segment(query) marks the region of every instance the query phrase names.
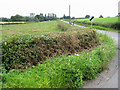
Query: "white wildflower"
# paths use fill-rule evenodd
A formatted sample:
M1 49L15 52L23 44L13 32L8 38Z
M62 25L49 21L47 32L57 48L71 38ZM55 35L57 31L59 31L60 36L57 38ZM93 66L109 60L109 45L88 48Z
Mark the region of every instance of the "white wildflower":
M75 53L76 56L78 56L80 55Z

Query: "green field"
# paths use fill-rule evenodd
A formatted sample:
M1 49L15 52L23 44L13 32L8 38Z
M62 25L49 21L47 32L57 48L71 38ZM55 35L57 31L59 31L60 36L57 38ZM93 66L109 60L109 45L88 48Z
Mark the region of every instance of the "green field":
M113 23L118 22L118 17L112 17L108 18L94 18L94 21L93 22L98 23ZM88 20L90 19L78 19L75 21L82 21L91 22L91 21ZM119 22L120 22L120 21L119 20Z
M51 22L47 21L45 22L40 22L36 23L38 22L34 23L36 22L32 23L20 24L6 25L2 25L2 36L3 40L6 36L11 35L12 35L15 34L13 35L19 34L23 35L28 34L40 34L52 32L58 32L61 30L57 28L57 21L53 21Z
M15 24L11 25L13 24L9 25L2 25L2 36L0 35L1 38L3 39L7 37L13 35L17 35L15 34L20 35L36 35L34 34L39 35L51 33L57 33L62 31L60 30L62 29L58 28L57 24L61 21L46 21L44 22L37 22L22 24ZM76 30L80 29L80 28L73 26L65 24L67 26L72 28L69 28L69 30Z
M120 33L120 19L119 21L120 17L111 17L109 18L94 18L94 21L92 21L92 28L103 30L109 31L118 32ZM74 19L71 21L75 21L75 24L82 25L82 26L91 27L91 21L88 20L90 19ZM67 19L66 21L68 21Z

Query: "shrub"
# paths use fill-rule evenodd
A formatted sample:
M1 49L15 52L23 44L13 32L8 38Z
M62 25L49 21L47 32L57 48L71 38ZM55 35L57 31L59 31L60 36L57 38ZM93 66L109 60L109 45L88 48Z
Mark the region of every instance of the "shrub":
M7 70L13 69L17 69L26 68L32 65L36 65L39 63L43 63L47 57L48 58L49 58L53 56L53 55L57 55L55 56L66 54L66 53L70 55L75 53L77 52L81 52L85 49L89 49L92 47L94 47L100 44L100 40L99 39L96 35L97 33L94 31L90 30L83 33L77 32L78 33L73 33L73 32L68 34L66 33L56 34L52 34L44 35L40 37L29 36L25 35L20 35L14 36L9 39L6 40L2 42L2 62Z
M38 64L38 66L34 66L29 69L25 70L18 70L14 69L7 73L4 72L3 75L2 80L3 88L81 88L84 83L84 80L87 80L94 79L96 74L104 70L104 65L115 55L116 49L112 39L110 38L106 35L99 34L99 36L102 41L102 45L96 47L90 52L87 50L84 52L80 54L67 56L68 55L62 55L58 57L55 56L45 61L44 64Z
M58 28L62 31L67 31L70 27L71 26L62 22L59 22L58 24Z

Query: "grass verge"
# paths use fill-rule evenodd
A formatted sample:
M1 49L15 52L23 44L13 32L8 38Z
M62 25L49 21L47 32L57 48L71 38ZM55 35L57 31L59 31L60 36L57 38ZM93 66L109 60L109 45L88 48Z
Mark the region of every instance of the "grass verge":
M93 23L92 27L93 26L92 28L103 30L108 31L116 32L120 33L120 21L119 23L120 19L119 21L120 17L111 17L109 18L95 18L95 19L92 23ZM91 27L91 20L90 22L89 19L72 19L70 20L75 21L75 24L82 25L82 26ZM65 19L65 21L70 21L67 19Z
M100 26L92 25L92 28L102 30L114 32L120 33L120 30L118 30L111 28L104 27ZM75 22L75 24L84 26L89 27L91 27L91 25L80 23Z
M110 61L115 54L116 50L113 40L106 35L100 34L98 34L98 37L101 39L102 43L103 44L95 48L90 52L86 50L86 51L81 54L78 54L70 56L64 55L57 57L55 56L45 61L44 64L40 64L37 66L36 67L34 66L28 69L24 70L18 70L14 69L7 73L3 70L2 78L2 82L3 88L69 88L78 87L82 87L84 80L92 79L95 78L95 75L103 70L104 70L104 66Z

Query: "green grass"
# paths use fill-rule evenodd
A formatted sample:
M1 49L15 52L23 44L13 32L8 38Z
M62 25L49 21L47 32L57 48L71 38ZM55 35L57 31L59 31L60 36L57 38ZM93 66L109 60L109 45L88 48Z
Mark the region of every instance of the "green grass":
M84 80L94 79L96 74L100 72L104 69L104 67L112 58L115 54L116 50L113 40L106 35L99 34L98 37L101 39L102 43L103 44L93 49L92 50L91 52L87 51L83 52L82 54L70 56L63 55L58 57L55 56L45 61L44 64L40 64L37 66L36 67L34 66L31 68L24 70L16 70L14 69L9 72L10 73L5 73L3 69L2 82L3 88L63 88L82 87Z
M114 32L120 33L120 30L117 30L112 28L108 28L101 26L92 25L92 28L102 30ZM91 25L80 23L76 23L75 21L75 24L87 27L90 27L91 29Z
M102 43L103 44L99 46L94 48L91 48L91 53L89 49L85 51L80 54L72 55L70 56L66 55L54 56L48 59L42 64L38 64L37 66L33 66L29 68L25 69L18 70L14 69L10 70L7 74L6 71L3 67L2 72L3 70L2 79L2 87L5 88L66 88L79 87L79 89L83 85L85 80L87 80L94 79L96 74L97 74L103 70L104 70L104 66L110 61L115 54L116 50L113 40L106 35L98 34L97 36ZM81 28L65 24L59 25L60 28L57 26L59 22L57 21L49 21L51 22L47 22L31 23L25 24L7 25L3 25L3 38L7 38L5 37L9 35L11 36L14 34L22 34L29 35L27 34L36 35L41 35L49 33L49 32L54 33L71 33L76 30L77 31L78 30L82 32L83 31L87 29L81 29ZM15 43L16 45L16 41L12 43ZM11 50L10 48L6 50Z
M57 26L57 22L59 21L47 21L45 22L37 22L39 23L35 22L37 23L33 22L35 23L20 24L6 25L2 25L2 38L4 39L7 35L11 35L16 34L14 35L19 34L23 34L21 35L30 34L42 34L52 32L59 32L60 30Z
M57 33L61 32L61 29L57 27L59 26L57 26L59 22L60 23L62 21L46 21L44 22L38 22L37 24L37 22L22 24L16 24L6 25L2 25L2 35L0 35L0 36L3 40L7 37L9 36L16 35L16 34L19 35L39 35L51 33ZM65 26L69 27L69 31L74 30L80 30L80 28L78 27L72 26L62 22Z
M120 33L120 29L119 31L120 27L120 20L117 19L120 19L120 17L111 17L109 18L95 18L93 22L92 21L93 25L94 26L92 27L97 29L109 31L118 32ZM87 27L91 27L91 21L88 20L90 19L74 19L71 21L75 21L76 24L82 25ZM67 19L66 21L68 21Z
M93 22L100 23L113 23L118 22L118 17L111 17L109 18L95 18ZM85 21L90 22L89 19L77 19L77 21ZM119 20L119 22L120 22L120 21Z

